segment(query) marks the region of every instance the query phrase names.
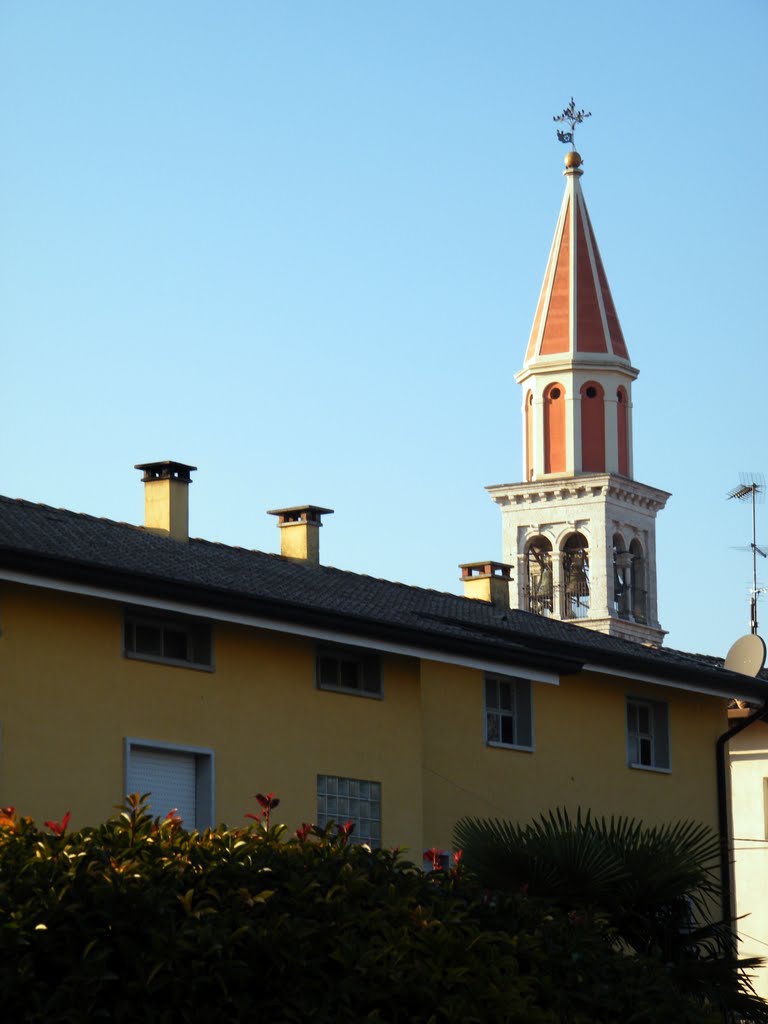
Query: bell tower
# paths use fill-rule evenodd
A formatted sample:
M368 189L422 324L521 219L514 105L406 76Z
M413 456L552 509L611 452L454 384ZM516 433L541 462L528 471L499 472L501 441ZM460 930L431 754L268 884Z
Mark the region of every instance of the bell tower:
M565 159L566 188L522 369L515 377L522 389L523 483L489 486L487 490L502 512L503 560L517 567L511 590L512 607L568 621L611 635L659 645L665 635L658 622L656 570L655 519L670 495L633 479L632 385L639 373L631 363L580 184L583 158L572 148ZM573 134L557 133L562 141L572 142Z

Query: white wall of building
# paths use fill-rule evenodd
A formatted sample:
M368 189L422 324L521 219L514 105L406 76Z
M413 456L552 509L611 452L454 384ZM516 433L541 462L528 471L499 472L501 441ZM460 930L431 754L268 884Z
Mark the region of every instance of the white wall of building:
M734 856L735 904L740 941L739 956L768 956L768 723L756 722L730 740L732 819L732 829ZM764 966L752 979L761 998L768 999L768 966Z

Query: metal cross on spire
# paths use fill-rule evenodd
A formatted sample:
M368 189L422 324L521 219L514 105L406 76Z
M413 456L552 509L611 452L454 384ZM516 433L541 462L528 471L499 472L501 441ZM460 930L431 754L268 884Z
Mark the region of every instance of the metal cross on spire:
M553 116L553 121L570 125L570 132L557 130L557 137L560 142L568 144L575 148L574 138L576 126L580 124L587 118L591 116L591 112L577 109L573 97L571 97L570 104L564 109L560 115Z

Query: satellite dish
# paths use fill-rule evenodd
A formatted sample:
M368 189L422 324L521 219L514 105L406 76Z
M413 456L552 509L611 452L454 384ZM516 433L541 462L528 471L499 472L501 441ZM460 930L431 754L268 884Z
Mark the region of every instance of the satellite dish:
M723 664L726 669L752 677L757 676L763 668L766 658L766 644L758 634L748 634L738 639L731 647Z

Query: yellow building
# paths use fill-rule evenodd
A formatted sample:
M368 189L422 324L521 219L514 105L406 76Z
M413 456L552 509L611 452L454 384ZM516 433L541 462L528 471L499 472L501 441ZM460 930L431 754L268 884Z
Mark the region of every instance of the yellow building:
M241 823L257 791L277 793L286 823L353 819L359 840L409 847L416 857L424 847L450 848L454 822L465 814L526 819L553 806L590 808L598 814L628 813L648 821L694 818L717 826L716 740L727 729L727 697L758 697L766 687L696 657L640 644L509 607L509 568L496 562L462 567L469 598L407 586L322 566L318 541L323 509L277 509L283 554L267 554L186 537L190 467L175 463L145 464L146 524L133 526L6 498L0 499L0 801L42 821L71 809L75 826L99 821L130 791L151 791L155 814L178 808L188 826Z
M286 823L354 820L356 839L411 848L450 848L454 823L465 814L527 819L552 807L589 808L598 815L628 814L649 822L695 819L726 830L725 771L716 756L717 740L726 732L728 698L764 699L765 684L725 670L715 661L664 649L656 602L655 519L669 495L633 479L631 385L635 378L580 185L581 157L572 151L566 159L566 191L522 371L524 482L488 488L502 512L504 561L462 565L465 597L407 586L321 565L319 538L325 509L314 506L273 510L282 536L280 556L188 538L189 466L173 462L144 463L145 523L138 527L0 497L0 801L40 820L71 810L74 825L99 821L129 792L150 792L155 814L177 808L188 826L241 823L257 791L276 793Z

